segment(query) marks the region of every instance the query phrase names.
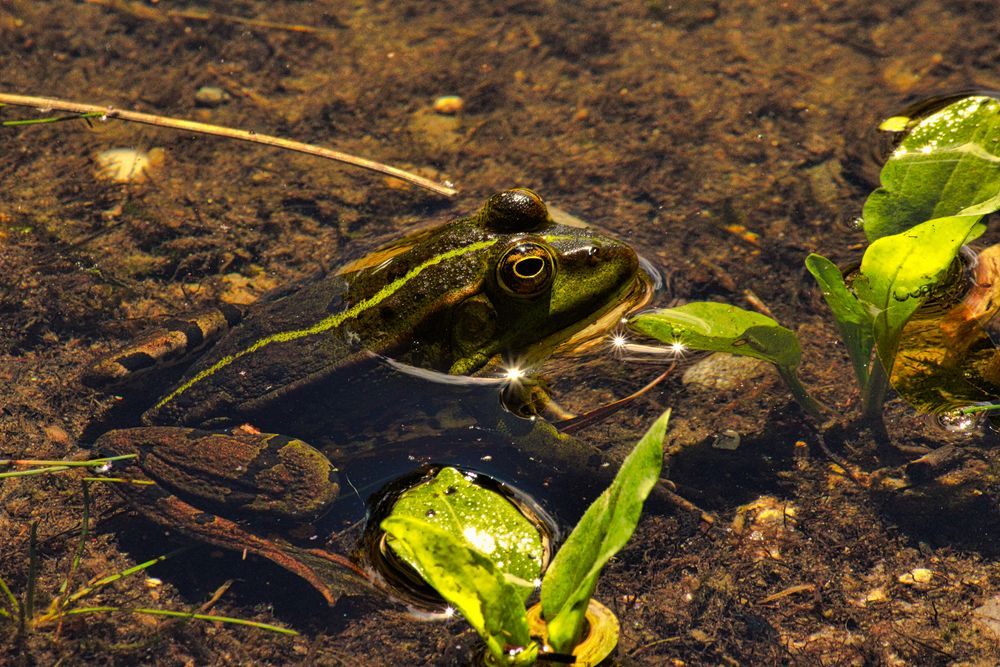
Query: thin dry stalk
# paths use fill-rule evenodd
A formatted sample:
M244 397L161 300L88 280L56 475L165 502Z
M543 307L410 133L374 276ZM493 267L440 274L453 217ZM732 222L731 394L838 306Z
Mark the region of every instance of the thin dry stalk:
M54 110L83 114L101 114L101 118L113 118L127 121L272 146L336 161L394 177L445 196L453 196L457 190L404 170L364 158L310 144L257 133L251 130L243 130L156 115L89 104L66 101L61 99L0 93L0 104L29 107L48 112Z

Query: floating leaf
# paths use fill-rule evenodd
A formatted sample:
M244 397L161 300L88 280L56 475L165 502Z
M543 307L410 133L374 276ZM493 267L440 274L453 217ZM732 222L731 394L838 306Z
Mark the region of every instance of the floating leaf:
M980 235L985 229L978 216L956 216L930 220L899 234L880 238L870 245L863 258L859 275L853 282L853 287L859 299L873 308L876 349L883 366L891 373L901 331L908 319L946 277L952 268L961 246Z
M434 478L405 492L394 505L390 517L406 516L422 520L447 532L493 562L499 569L512 577L511 581L520 587L524 600L535 588L534 582L540 578L544 559L545 546L538 528L511 503L496 492L474 483L471 479L454 468L447 467L440 470ZM405 550L400 550L395 539L389 538L388 545L406 562L416 568L416 564L409 561Z
M666 343L680 343L692 349L725 352L758 358L792 370L797 367L801 358L801 351L795 334L765 315L726 304L711 302L693 302L679 307L645 312L631 318L628 325L637 331Z
M698 350L726 352L760 359L773 363L801 407L812 416L821 417L821 407L811 398L797 378L797 370L801 357L801 349L794 332L781 326L770 317L730 305L712 302L694 302L679 307L642 313L630 319L629 326L639 332L669 344L679 343L686 347Z
M953 103L927 116L913 126L883 167L880 178L882 186L870 195L863 209L864 228L869 241L900 233L926 220L959 215L985 215L1000 209L1000 101L989 96L970 96Z
M541 596L543 616L548 622L549 642L557 652L570 653L580 637L584 622L584 616L601 570L611 557L625 545L635 530L644 501L659 479L663 455L663 441L670 414L668 410L654 423L625 460L610 487L589 507L555 557L543 582Z
M415 563L416 569L424 579L460 612L485 641L493 657L502 664L533 664L538 645L531 641L521 589L509 582L507 576L490 560L448 532L427 521L407 516L391 516L382 521L381 527L395 540L395 548L407 561Z
M864 388L868 381L872 349L874 345L873 318L871 314L847 288L841 271L833 262L817 254L810 254L805 261L805 265L821 287L823 297L833 313L837 325L853 365L860 387Z

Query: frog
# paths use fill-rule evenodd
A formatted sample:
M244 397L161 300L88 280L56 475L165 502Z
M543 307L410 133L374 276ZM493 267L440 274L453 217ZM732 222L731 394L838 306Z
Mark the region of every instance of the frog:
M415 460L412 447L428 448L428 432L461 435L432 438L427 460L446 458L450 450L502 445L514 453L513 476L537 464L564 471L587 467L603 480L607 467L599 450L561 433L541 415L547 396L527 371L560 351L590 345L650 298L652 281L631 245L590 228L556 223L541 196L521 186L492 194L476 212L391 242L311 283L272 295L239 314L231 307L172 320L122 349L98 358L82 374L84 385L155 397L134 424L106 431L94 443L101 454L133 457L116 464L134 483L115 487L142 516L200 541L266 558L309 582L331 605L343 594L365 593L379 587L380 577L355 555L300 544L285 536L321 520L342 499L343 471L352 470L352 489L385 475L391 450L403 467ZM149 379L165 372L160 366L181 365L181 377L162 388Z

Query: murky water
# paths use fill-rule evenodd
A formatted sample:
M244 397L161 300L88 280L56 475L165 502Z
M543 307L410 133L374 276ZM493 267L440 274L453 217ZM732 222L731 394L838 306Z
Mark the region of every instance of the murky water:
M244 305L277 287L311 279L408 230L469 212L491 193L517 185L531 187L553 205L629 241L664 273L659 305L707 299L766 309L804 341L803 383L844 414L857 409L851 370L825 306L801 263L814 250L844 265L859 258L864 235L852 225L877 175L875 123L916 100L969 88L999 89L995 8L991 2L785 3L718 2L550 3L85 3L8 1L0 5L0 92L40 95L190 119L312 142L394 164L459 188L450 200L381 176L278 150L100 119L0 130L0 457L61 458L79 453L76 435L107 402L75 382L86 361L132 337L150 321L220 300ZM973 452L929 498L951 514L937 520L913 488L902 502L830 468L815 433L775 376L763 370L730 389L683 383L678 376L581 438L618 460L662 408L674 407L669 470L684 496L717 513L716 527L704 534L686 514L662 508L649 513L631 547L612 565L597 592L623 619L622 664L721 663L936 664L997 661L995 634L969 618L998 591L995 526L981 518L996 510L998 462L986 434L942 434L896 401L886 411L895 443L932 447L955 442ZM162 569L165 588L127 581L101 601L122 606L197 607L228 577L238 580L214 611L292 625L304 634L296 639L209 624L174 626L168 648L127 614L82 616L55 640L41 632L16 648L41 663L93 661L95 640L105 662L441 664L462 623L419 624L377 602L345 600L330 610L304 585L257 558L246 562L203 548ZM46 605L68 567L83 506L78 480L66 475L4 481L0 489L0 577L24 591L28 524L37 519L44 550L38 599ZM577 413L630 393L660 372L662 364L627 361L599 351L587 360L557 359L545 367L561 406ZM78 581L112 572L171 548L159 529L128 514L98 525L99 538L87 546ZM95 174L100 151L133 147L163 150L144 182L115 183ZM826 437L837 459L868 472L904 464L906 456L887 461L864 434L837 432ZM758 530L741 506L766 494L797 509L782 531ZM104 521L117 501L107 489L95 489L94 515ZM900 577L918 566L935 572L930 584L917 586ZM734 452L710 447L723 430L741 434ZM435 99L460 96L461 111L441 114ZM36 116L31 110L3 106L0 121ZM760 540L780 542L779 556L760 559ZM558 494L551 481L531 492ZM380 467L364 485L390 475Z

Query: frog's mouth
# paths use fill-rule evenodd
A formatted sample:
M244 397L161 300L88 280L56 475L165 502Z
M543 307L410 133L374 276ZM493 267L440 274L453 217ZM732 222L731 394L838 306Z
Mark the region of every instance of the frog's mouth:
M604 308L595 312L592 317L556 332L538 345L538 349L549 350L552 355L572 355L586 353L598 345L603 344L607 333L616 329L623 319L646 306L652 298L658 279L653 277L641 267L636 273L635 278L624 287L620 297L616 299L610 299ZM551 342L552 347L547 346L545 342Z

